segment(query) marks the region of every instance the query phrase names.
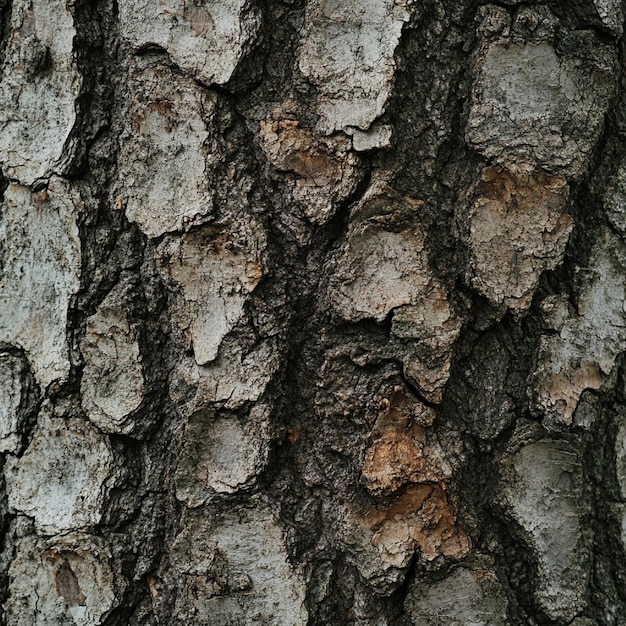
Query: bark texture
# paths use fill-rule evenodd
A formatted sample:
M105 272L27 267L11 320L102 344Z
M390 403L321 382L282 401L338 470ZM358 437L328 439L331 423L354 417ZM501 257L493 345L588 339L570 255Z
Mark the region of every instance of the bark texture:
M0 600L3 624L14 626L168 625L363 626L623 626L626 621L626 70L622 0L547 0L542 4L504 0L496 4L464 0L0 0Z

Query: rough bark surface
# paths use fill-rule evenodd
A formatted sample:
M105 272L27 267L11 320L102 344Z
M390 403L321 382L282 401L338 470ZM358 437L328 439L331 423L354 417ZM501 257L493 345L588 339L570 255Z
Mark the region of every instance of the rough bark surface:
M472 0L0 0L0 623L15 626L265 625L270 626L623 626L626 622L626 72L622 0L559 0L483 3Z

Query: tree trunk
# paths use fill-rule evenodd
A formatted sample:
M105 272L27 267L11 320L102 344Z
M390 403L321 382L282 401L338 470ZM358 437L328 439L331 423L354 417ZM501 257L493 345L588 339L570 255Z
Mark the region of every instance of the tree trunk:
M378 0L1 0L0 103L2 190L0 237L0 450L2 460L0 586L4 625L264 625L275 626L622 625L626 623L626 179L623 10L620 0L547 0L546 4Z

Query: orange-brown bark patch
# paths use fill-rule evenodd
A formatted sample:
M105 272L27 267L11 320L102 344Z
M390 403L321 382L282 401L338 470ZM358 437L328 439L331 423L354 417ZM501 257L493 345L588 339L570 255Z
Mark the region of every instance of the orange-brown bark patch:
M373 507L366 513L365 520L373 535L371 541L380 551L394 553L399 544L411 543L420 548L423 559L430 561L440 556L456 559L462 558L470 550L470 541L462 526L458 524L456 514L448 500L444 487L440 484L421 484L409 487L403 494L386 507L379 506Z
M428 445L426 431L421 425L389 429L367 450L362 471L369 491L377 495L384 495L392 493L407 483L437 482L449 476L449 471L440 451Z
M311 131L300 126L298 121L287 119L278 121L261 121L261 136L275 165L280 169L293 172L303 178L308 179L318 186L340 181L343 174L342 160L343 150L336 154L333 145L318 139Z

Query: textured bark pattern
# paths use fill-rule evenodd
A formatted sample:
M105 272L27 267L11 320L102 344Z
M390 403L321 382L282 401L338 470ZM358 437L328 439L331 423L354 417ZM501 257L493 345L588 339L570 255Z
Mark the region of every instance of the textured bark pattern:
M12 626L264 625L269 626L623 626L626 620L626 106L622 0L548 0L543 3L385 0L0 0L0 622Z

